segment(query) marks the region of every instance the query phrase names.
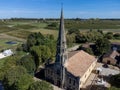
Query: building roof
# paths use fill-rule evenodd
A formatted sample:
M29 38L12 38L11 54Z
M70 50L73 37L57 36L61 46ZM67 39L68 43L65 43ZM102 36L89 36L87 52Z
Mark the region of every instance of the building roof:
M95 60L96 62L96 58L93 56L89 54L82 50L78 51L74 51L69 53L68 56L69 59L68 60L65 64L65 66L68 72L69 72L74 75L74 76L79 77L83 76L84 74L88 69Z
M115 49L114 51L112 51L104 55L104 59L106 57L109 57L115 59L115 57L120 55Z

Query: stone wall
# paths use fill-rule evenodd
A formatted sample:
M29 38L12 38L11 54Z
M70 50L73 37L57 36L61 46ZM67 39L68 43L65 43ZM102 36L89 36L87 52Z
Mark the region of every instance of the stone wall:
M91 73L96 65L97 61L98 60L94 61L88 69L80 79L80 83L79 88L82 88L83 84L84 84Z

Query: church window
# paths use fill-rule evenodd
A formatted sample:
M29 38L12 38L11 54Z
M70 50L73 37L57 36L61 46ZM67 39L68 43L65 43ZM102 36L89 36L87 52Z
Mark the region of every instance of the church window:
M48 73L49 75L50 71L48 68Z
M63 53L64 53L64 51L66 50L62 49Z
M75 85L75 79L73 82L73 85Z
M60 75L60 70L57 70L57 74Z
M52 76L52 72L51 70L51 74Z
M69 82L71 85L71 78L69 78Z

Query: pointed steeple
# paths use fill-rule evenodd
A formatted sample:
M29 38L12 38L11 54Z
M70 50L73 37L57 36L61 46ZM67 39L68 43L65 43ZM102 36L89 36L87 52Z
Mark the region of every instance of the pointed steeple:
M60 79L61 83L61 88L64 88L65 84L65 69L64 65L68 58L67 50L66 39L64 25L63 8L62 7L61 12L61 14L60 23L58 36L57 45L56 57L56 61L55 62L58 67L57 69L61 70L60 71L60 75L61 81Z
M64 65L64 64L67 59L67 52L66 39L64 26L64 22L63 11L63 7L61 10L61 15L60 22L59 31L57 43L57 47L56 58L56 62L62 64L60 65Z

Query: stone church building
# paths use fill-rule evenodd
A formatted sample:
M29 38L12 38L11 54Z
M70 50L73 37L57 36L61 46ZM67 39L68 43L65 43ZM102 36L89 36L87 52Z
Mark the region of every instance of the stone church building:
M59 31L57 43L56 58L55 62L54 63L46 64L45 69L45 80L57 86L66 90L80 90L84 84L87 79L94 68L96 64L97 59L94 56L90 55L82 50L80 51L75 51L69 52L67 51L66 40L64 25L63 10L61 10L61 14L60 23Z

